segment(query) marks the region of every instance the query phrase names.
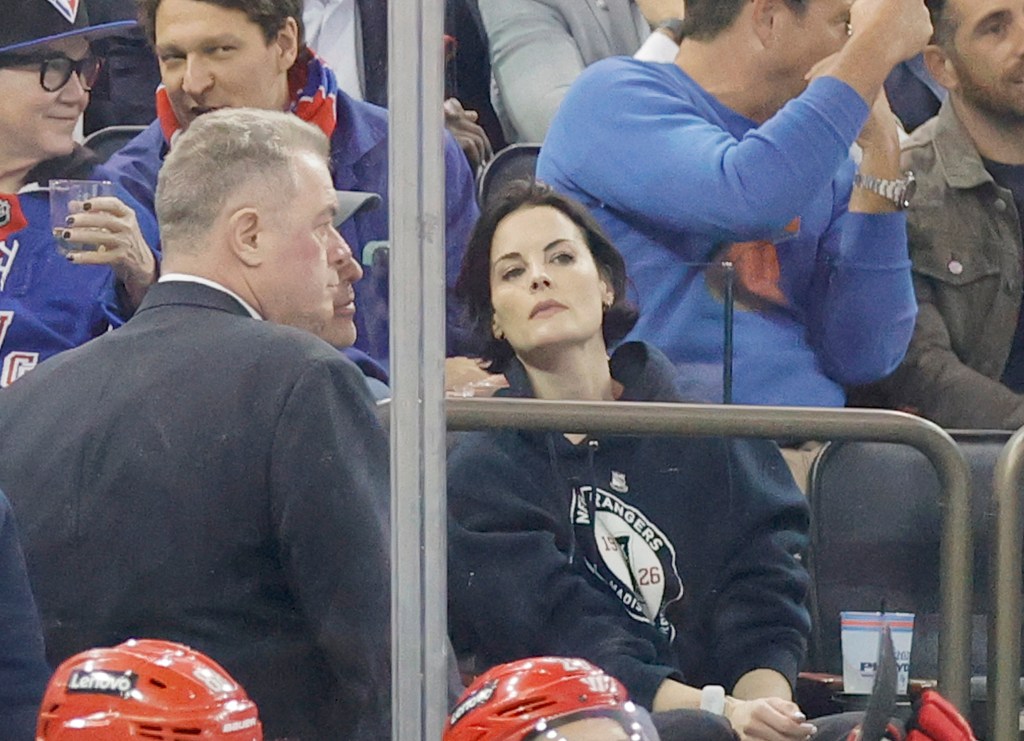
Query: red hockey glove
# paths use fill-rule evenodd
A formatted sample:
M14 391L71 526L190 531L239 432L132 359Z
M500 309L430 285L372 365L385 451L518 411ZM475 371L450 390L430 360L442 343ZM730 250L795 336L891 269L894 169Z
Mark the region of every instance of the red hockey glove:
M969 724L956 708L936 691L926 688L914 702L914 711L906 726L908 732L906 741L975 741L975 736Z

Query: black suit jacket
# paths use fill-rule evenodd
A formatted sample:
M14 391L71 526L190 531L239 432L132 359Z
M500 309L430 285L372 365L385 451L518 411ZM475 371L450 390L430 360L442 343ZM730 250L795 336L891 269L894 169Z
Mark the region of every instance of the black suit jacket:
M305 332L252 319L234 299L219 291L192 283L172 282L153 286L140 309L124 327L52 359L0 393L0 486L8 493L20 522L30 575L42 615L49 659L55 663L82 649L135 637L165 638L187 643L220 661L249 692L260 708L268 738L378 740L390 737L387 443L358 370L334 349Z

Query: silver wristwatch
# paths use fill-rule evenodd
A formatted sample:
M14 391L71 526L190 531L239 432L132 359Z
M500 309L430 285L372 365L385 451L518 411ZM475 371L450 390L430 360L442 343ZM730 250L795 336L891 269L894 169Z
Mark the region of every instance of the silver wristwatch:
M906 171L901 179L883 179L858 172L854 177L853 186L865 189L878 195L892 202L900 210L908 208L916 188L916 181L912 171Z

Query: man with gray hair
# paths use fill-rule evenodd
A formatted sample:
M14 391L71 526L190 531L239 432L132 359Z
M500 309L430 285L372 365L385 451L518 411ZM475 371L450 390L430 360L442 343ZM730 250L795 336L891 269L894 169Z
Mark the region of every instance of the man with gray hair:
M334 301L360 270L336 227L344 217L327 167L328 145L325 135L289 113L235 109L204 115L182 134L161 171L156 200L164 249L163 275L126 326L48 363L0 396L0 431L6 434L0 478L21 523L29 572L39 603L51 663L87 648L144 636L185 642L217 659L250 691L264 721L267 738L377 740L390 737L387 445L359 371L332 347L296 326L319 332L335 316Z

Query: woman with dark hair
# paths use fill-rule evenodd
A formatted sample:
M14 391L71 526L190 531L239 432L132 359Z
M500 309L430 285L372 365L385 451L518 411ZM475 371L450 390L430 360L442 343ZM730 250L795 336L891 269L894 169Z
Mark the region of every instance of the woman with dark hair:
M449 461L449 624L456 652L475 657L478 669L529 656L555 654L585 658L622 680L635 702L657 711L700 706L703 685L722 685L732 694L724 699L724 713L740 736L770 741L805 740L814 730L791 699L793 682L804 651L810 622L804 603L809 578L799 559L807 544L808 508L774 445L764 441L587 435L497 430L466 434L455 445ZM620 345L609 358L608 348L630 331L637 313L627 300L623 259L582 206L538 183L521 183L479 220L467 247L457 288L491 371L504 372L510 385L501 395L557 400L678 401L672 365L656 348L636 341Z

